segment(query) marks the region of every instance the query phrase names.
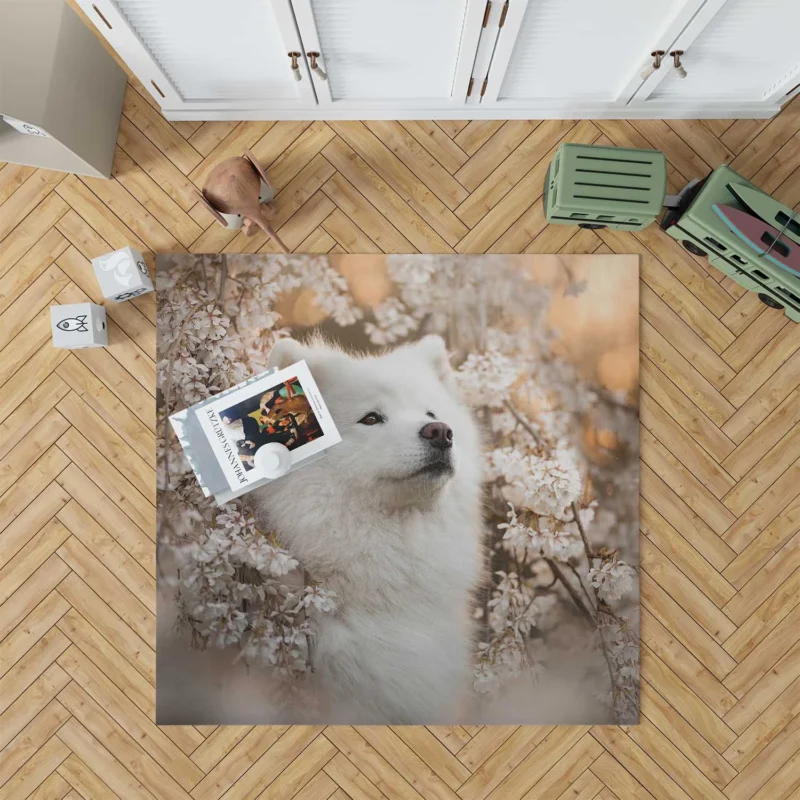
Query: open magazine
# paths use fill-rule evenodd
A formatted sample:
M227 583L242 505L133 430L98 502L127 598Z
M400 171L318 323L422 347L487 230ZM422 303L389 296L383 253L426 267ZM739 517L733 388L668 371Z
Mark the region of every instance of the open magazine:
M305 361L301 361L282 369L263 373L233 388L172 415L170 421L206 496L213 496L219 505L269 482L258 456L259 449L269 444L268 450L280 444L287 449L291 457L290 471L319 456L329 447L342 440Z

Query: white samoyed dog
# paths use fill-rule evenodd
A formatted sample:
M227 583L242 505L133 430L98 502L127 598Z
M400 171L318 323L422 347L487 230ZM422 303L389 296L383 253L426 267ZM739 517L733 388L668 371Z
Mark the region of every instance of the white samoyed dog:
M459 398L442 338L430 336L378 356L354 356L316 339L306 346L290 339L278 341L271 354L270 366L284 367L305 359L343 439L320 459L258 491L258 515L264 525L277 532L282 543L323 586L337 593L337 611L316 616L313 681L321 697L326 721L346 723L457 723L469 702L473 654L472 595L482 577L484 562L481 528L482 460L478 431L468 409Z

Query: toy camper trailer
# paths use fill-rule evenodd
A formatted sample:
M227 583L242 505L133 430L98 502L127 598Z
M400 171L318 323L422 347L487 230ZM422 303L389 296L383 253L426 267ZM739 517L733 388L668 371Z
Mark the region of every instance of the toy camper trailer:
M544 204L548 221L577 225L584 228L611 228L623 230L640 230L655 221L662 209L666 190L667 177L665 155L658 151L638 150L567 143L560 147L549 167L545 181Z

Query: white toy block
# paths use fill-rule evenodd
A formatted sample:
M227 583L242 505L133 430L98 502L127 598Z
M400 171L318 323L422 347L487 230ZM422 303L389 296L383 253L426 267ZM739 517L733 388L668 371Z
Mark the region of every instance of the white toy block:
M120 302L154 290L153 284L143 257L139 252L128 246L121 249L98 257L92 260L98 282L102 291L104 298Z
M108 336L105 309L101 306L87 302L68 305L54 305L50 307L53 344L55 348L74 349L108 346Z

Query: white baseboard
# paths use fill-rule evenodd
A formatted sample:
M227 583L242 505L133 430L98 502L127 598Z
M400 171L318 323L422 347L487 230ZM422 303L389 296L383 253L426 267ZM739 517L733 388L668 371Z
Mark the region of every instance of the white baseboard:
M198 104L190 108L162 109L164 116L171 121L236 120L321 120L488 119L748 119L767 119L781 111L781 106L755 102L744 104L730 104L654 105L549 107L501 108L496 107L486 108L476 105L436 108L410 108L362 106L350 106L346 108L286 109L222 109L209 105Z

